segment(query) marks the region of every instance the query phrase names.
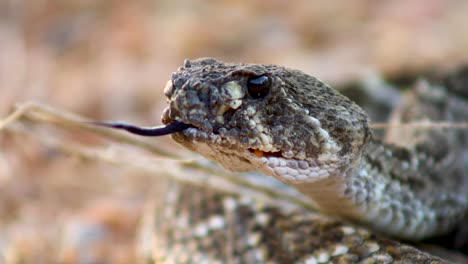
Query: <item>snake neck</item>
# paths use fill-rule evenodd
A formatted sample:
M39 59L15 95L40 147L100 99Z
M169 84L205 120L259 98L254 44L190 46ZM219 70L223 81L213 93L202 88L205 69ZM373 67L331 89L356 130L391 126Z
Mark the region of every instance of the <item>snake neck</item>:
M460 182L459 188L447 187L427 182L432 179L426 175L417 174L419 168L410 168L415 164L402 164L401 157L395 156L395 147L387 146L379 142L371 142L362 155L356 162L355 169L347 169L337 170L335 175L312 182L298 184L293 186L314 200L321 211L329 215L353 221L372 228L379 233L407 240L419 240L447 232L463 219L465 213L468 208L468 199L463 193L468 186L466 182ZM396 168L406 168L405 174ZM451 207L439 206L444 204L451 204Z

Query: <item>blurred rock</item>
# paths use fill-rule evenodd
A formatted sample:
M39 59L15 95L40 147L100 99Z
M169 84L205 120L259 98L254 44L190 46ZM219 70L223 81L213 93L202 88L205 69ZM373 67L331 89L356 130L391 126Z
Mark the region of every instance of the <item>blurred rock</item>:
M141 206L123 201L113 200L95 201L76 216L72 217L65 222L62 238L60 263L132 263L136 261L131 241L135 239L136 233L137 225L141 212Z

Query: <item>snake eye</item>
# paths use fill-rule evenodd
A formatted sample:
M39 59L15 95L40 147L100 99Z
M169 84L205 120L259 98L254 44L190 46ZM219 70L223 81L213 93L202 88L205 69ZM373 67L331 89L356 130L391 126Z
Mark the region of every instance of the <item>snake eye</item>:
M268 93L270 89L271 85L271 81L269 77L265 75L262 75L262 76L250 78L247 82L248 93L255 99L258 99L266 96Z

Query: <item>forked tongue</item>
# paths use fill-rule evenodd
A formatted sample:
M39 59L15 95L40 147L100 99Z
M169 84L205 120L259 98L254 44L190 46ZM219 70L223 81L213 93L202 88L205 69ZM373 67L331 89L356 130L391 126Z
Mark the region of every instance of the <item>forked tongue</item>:
M144 136L162 136L167 135L173 133L183 131L191 126L182 122L176 121L165 126L151 127L141 127L130 124L123 122L88 122L89 124L107 127L117 129L125 130L133 134Z

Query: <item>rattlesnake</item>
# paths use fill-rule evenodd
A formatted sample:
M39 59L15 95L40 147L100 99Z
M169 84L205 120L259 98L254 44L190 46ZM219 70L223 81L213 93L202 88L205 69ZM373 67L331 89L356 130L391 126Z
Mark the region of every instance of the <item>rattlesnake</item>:
M425 261L438 259L411 247L374 235L361 227L366 227L375 233L394 238L415 241L447 233L463 221L468 209L468 134L462 130L440 128L403 130L399 129L388 131L385 142L374 138L367 114L353 102L319 80L300 71L273 65L243 64L230 64L209 58L186 62L172 77L164 91L169 104L162 117L163 123L169 126L163 134L171 132L174 140L187 148L221 164L226 169L237 172L258 171L275 178L293 187L310 198L324 214L356 224L352 226L302 210L287 211L277 206L256 203L245 198L225 195L212 189L201 190L188 186L172 184L168 187L166 199L162 199L165 209L158 210L150 225L155 233L153 258L161 260L181 262L220 261L226 260L233 263L261 263L270 260L285 263L295 262L313 263L333 261L340 262L390 262L394 260ZM391 119L398 122L419 121L440 121L467 122L468 104L463 94L466 89L456 82L443 86L422 81L406 97ZM135 129L131 132L157 135L161 129ZM113 127L128 129L130 126L120 124Z

